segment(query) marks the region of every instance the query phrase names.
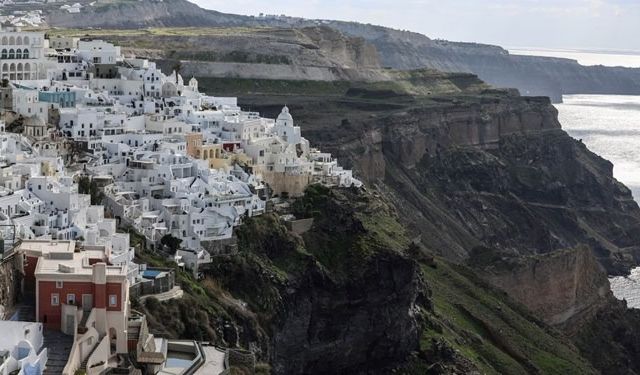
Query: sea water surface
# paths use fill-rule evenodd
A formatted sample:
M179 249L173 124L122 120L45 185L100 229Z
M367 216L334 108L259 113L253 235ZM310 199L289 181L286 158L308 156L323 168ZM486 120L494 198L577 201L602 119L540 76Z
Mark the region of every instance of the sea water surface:
M575 138L583 141L590 150L611 161L614 165L614 177L625 184L631 189L636 200L640 202L640 96L590 95L572 95L563 97L564 103L556 105L559 112L559 119L565 131ZM614 294L618 299L626 299L629 307L634 308L640 308L640 268L635 268L628 277L616 277L610 278L611 287Z
M508 49L509 53L515 55L539 56L565 58L575 60L582 65L591 66L595 65L612 66L619 66L636 68L640 68L640 51L605 51L591 50L569 49L548 49L536 48L514 47Z
M563 129L576 139L581 139L590 150L614 163L614 176L632 190L635 199L640 201L640 96L606 95L570 95L563 97L563 103L555 105L559 112L559 119Z

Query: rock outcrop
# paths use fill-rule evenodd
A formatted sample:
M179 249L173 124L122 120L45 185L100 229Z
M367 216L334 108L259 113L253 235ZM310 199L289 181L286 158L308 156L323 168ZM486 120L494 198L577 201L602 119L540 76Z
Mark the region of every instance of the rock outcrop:
M590 152L585 145L573 139L560 129L556 111L547 99L522 97L494 92L469 97L461 96L444 97L425 103L406 103L383 114L374 109L367 111L360 105L336 104L336 110L325 100L321 105L288 103L290 108L306 124L302 132L314 143L328 149L348 166L354 168L359 178L383 190L403 214L403 219L416 234L421 234L428 248L452 260L464 261L473 247L480 245L507 251L514 255L535 255L587 244L610 274L622 274L640 260L640 210L626 187L613 178L611 163ZM322 111L328 119L341 116L348 127L337 125L329 132L327 122L318 123L304 114ZM253 101L252 108L261 108ZM386 106L394 101L389 97Z
M272 363L276 373L355 373L387 368L391 365L396 365L417 347L418 332L415 320L411 319L412 307L416 297L417 279L417 266L409 260L396 256L384 256L371 258L363 267L363 274L343 282L332 281L330 276L312 268L283 299L283 311L274 327Z
M419 331L416 316L418 296L426 291L420 281L418 264L401 253L407 242L400 232L387 238L389 229L374 220L388 221L390 213L382 202L365 193L356 193L345 190L332 192L322 189L307 194L297 205L296 212L299 216L314 214L314 225L299 238L272 214L250 220L238 231L240 252L236 255L216 258L211 275L224 289L247 303L248 310L255 314L257 322L269 336L270 345L260 354L261 360L268 360L275 374L306 373L382 373L403 363L409 354L418 348Z
M570 333L576 333L584 322L591 321L595 315L609 303L613 297L610 290L607 276L602 267L596 260L588 246L579 246L572 249L561 250L550 253L523 257L503 257L486 248L476 248L472 253L470 263L486 281L507 292L510 296L524 305L536 316L553 326L564 328Z
M5 319L9 319L14 310L17 301L21 293L21 288L22 276L18 270L21 265L17 264L23 260L19 257L10 256L0 261L0 318Z

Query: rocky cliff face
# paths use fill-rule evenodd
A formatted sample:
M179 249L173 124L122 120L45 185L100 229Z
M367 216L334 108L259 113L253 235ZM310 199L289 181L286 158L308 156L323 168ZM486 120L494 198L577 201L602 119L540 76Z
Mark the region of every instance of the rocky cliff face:
M295 209L299 216L314 214L315 219L312 229L299 237L291 232L273 215L250 220L238 233L240 253L232 257L216 259L211 274L223 288L247 303L247 308L256 314L258 324L263 327L269 337L269 345L260 356L271 363L274 373L381 373L402 363L411 351L417 350L419 334L416 313L418 296L426 291L420 281L418 265L401 253L407 244L402 234L390 233L395 228L385 228L374 220L389 221L389 208L371 196L344 191L321 191L306 195Z
M80 30L67 33L81 37L90 37L106 40L122 47L125 54L133 54L155 60L164 71L171 72L179 61L181 65L181 74L185 77L218 77L251 78L274 80L297 80L330 81L342 80L371 81L391 79L387 71L380 69L377 52L374 46L365 42L362 38L350 37L328 27L310 27L297 29L225 27L217 28L150 29L127 32L106 29L92 30Z
M561 101L563 94L640 94L640 69L617 68L597 66L585 67L572 60L553 58L521 56L513 56L500 47L473 43L463 43L435 40L414 32L396 30L378 26L339 21L324 21L293 18L260 18L221 13L203 9L185 0L158 1L146 0L142 1L121 1L113 3L96 3L90 6L87 0L82 17L57 9L44 7L49 25L57 27L76 27L125 28L156 27L274 27L288 29L298 29L322 25L367 42L377 49L382 66L403 69L430 68L448 72L467 72L475 74L488 83L498 87L517 88L525 95L549 96L555 102ZM361 47L355 46L354 51L338 50L335 55L353 60L353 55L368 56L357 52ZM200 66L193 71L203 72L207 69L226 69L218 63L207 67ZM251 38L239 43L228 43L227 46L238 46L238 51L247 51L242 44L251 43ZM294 71L283 70L275 73L282 75L291 74L294 79L305 79ZM265 41L270 48L277 50L280 46L275 41ZM312 72L317 76L326 77L328 73Z
M307 115L318 110L312 103L289 101L289 107L303 125L303 134L313 142L333 152L373 189L379 191L392 201L410 232L427 250L455 261L469 264L494 285L502 288L541 317L571 334L585 353L601 371L608 372L610 362L602 361L589 348L599 335L615 337L616 328L628 333L611 345L611 355L619 359L634 355L633 324L638 318L609 307L612 303L603 267L609 273L622 274L640 261L640 210L626 187L612 177L612 164L590 152L582 143L571 138L560 127L555 110L547 99L520 97L512 93L488 91L474 96L454 95L409 101L384 100L384 111L372 103L323 101L324 119L322 123ZM513 259L512 268L484 270L472 255L477 248L487 248L500 255L495 264ZM614 323L603 326L596 320L608 315L617 316ZM260 99L247 98L254 108L272 110L270 105L259 108ZM591 336L584 331L600 333Z
M548 96L555 102L561 102L563 94L640 94L640 69L606 67L600 66L582 66L574 60L544 57L510 55L507 51L497 46L436 40L432 40L421 34L346 22L333 21L328 26L338 29L348 35L361 37L377 47L382 65L400 69L413 69L425 67L451 72L468 72L476 74L483 80L497 87L511 87L519 89L523 95L536 96Z
M512 269L487 275L487 279L536 312L548 322L559 326L570 333L587 323L608 304L608 285L601 266L611 273L623 273L638 262L640 238L640 210L627 189L612 177L612 164L599 157L561 130L556 111L547 99L521 97L509 92L486 91L475 95L460 94L411 100L379 99L378 105L370 101L324 100L321 106L312 100L289 100L288 104L297 121L302 124L303 134L324 149L332 151L342 163L354 168L357 175L365 180L369 188L380 192L393 203L412 237L427 250L484 272L473 262L473 250L482 247L489 248L516 262ZM274 109L266 99L244 98L255 108L269 114ZM589 250L568 251L582 244L588 245ZM322 122L312 114L323 112Z
M205 10L186 0L169 0L163 1L151 0L135 1L127 0L114 2L108 1L92 1L80 0L79 2L85 6L82 18L56 7L44 7L47 23L52 26L72 28L76 27L129 28L169 26L173 27L194 26L222 26L245 25L252 22L252 17L229 15L213 11Z
M561 250L546 254L514 258L501 256L486 248L475 248L469 261L482 277L497 287L506 291L510 296L524 305L536 316L553 326L564 328L571 332L578 332L582 322L589 321L610 302L613 297L610 291L607 275L587 246L580 246L573 249Z
M16 303L21 292L20 289L22 277L18 270L18 266L17 262L21 261L21 259L11 257L0 262L0 316L4 319L9 319L14 309Z
M305 119L305 133L312 141L330 149L354 168L368 184L384 189L405 214L405 219L417 233L422 233L428 247L451 259L465 260L471 248L480 245L506 250L517 255L539 254L576 246L582 243L590 245L601 263L612 273L621 273L637 262L640 239L637 229L640 224L640 212L628 189L612 177L612 164L590 152L583 144L571 138L559 128L555 110L547 100L520 97L509 94L485 94L473 98L455 97L417 105L412 104L382 116L378 113L351 118L347 115L349 127L329 134L316 132L312 121ZM294 103L289 103L293 113L301 109ZM303 111L314 111L307 105Z
M391 364L397 364L417 347L418 332L415 320L411 319L412 307L416 297L417 276L416 265L406 259L386 256L372 259L363 266L364 274L345 282L335 283L330 276L311 269L295 287L296 292L284 296L283 314L278 317L273 338L273 366L276 373L332 373L361 372L384 368Z

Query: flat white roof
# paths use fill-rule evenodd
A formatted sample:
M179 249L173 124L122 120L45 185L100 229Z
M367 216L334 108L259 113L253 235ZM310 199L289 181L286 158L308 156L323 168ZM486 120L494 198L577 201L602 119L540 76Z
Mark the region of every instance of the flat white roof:
M74 253L75 249L75 241L42 240L23 240L19 247L17 251L22 251L30 255L37 256L42 256L53 253Z
M54 276L61 279L81 278L86 279L86 276L92 277L93 273L93 266L89 264L90 252L82 252L78 253L74 253L72 259L55 259L39 258L35 273L36 277L46 277ZM120 266L112 266L106 265L106 276L120 276L126 279L127 273L126 267Z

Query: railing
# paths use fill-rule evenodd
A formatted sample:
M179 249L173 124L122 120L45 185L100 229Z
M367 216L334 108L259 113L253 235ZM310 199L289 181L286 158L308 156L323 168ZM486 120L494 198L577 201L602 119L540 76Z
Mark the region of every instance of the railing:
M90 353L87 359L86 371L88 375L99 374L102 372L107 365L108 359L110 352L110 337L107 335L102 338L99 344L96 345Z
M63 375L69 375L74 374L80 365L81 361L80 354L77 327L77 321L74 316L74 334L73 343L68 360L63 370Z

